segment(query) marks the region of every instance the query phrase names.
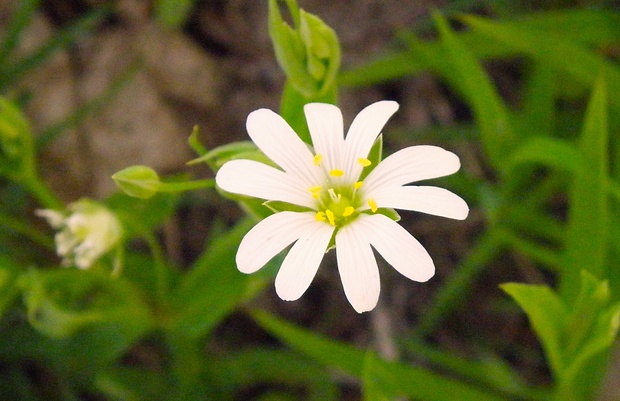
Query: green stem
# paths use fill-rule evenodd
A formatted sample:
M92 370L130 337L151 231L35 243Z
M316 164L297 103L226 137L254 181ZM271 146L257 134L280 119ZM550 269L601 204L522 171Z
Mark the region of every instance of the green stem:
M28 189L28 190L38 201L44 208L49 209L61 210L65 208L65 206L51 190L37 177L29 177L22 180L21 184ZM19 183L16 179L15 181Z
M164 254L161 246L156 237L150 232L144 232L143 236L149 247L153 256L155 273L156 285L157 298L160 302L167 299L169 289L168 276Z
M158 191L163 192L168 192L173 193L186 191L191 190L211 188L215 185L215 179L204 179L202 180L191 181L177 182L169 182L171 183L160 182L158 187Z
M25 236L34 242L54 252L55 248L53 241L49 237L27 224L7 214L0 212L0 225L3 226L9 230L16 232Z

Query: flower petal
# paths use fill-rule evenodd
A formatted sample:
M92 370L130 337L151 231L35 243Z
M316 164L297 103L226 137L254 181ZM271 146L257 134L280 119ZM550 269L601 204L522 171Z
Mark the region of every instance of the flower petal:
M434 275L435 269L433 262L430 256L423 246L406 230L397 223L385 216L380 214L376 214L372 215L362 214L351 224L361 237L368 238L370 243L381 255L384 259L400 273L409 279L420 282L425 282Z
M247 274L252 273L260 269L270 260L287 246L298 239L308 231L312 231L316 221L313 213L280 212L265 218L256 225L245 235L240 244L237 252L236 259L237 266L240 271Z
M317 271L325 253L334 230L332 226L323 222L314 221L312 225L308 224L307 228L291 249L284 260L276 277L275 284L276 292L281 299L288 301L296 300L303 295L311 283Z
M370 198L374 199L375 203L380 207L409 210L450 218L460 220L465 219L469 212L468 204L460 197L446 189L432 186L397 186L399 187L384 188L379 191L365 194ZM368 205L364 205L360 210L370 209Z
M270 200L277 200L311 208L315 206L315 201L308 190L293 176L277 169L262 163L250 160L234 160L226 163L218 170L216 177L216 182L219 187L227 192Z
M333 105L324 103L312 103L304 105L304 110L307 122L316 155L322 155L322 161L323 169L328 172L334 169L343 169L341 158L344 141L343 119L342 114L339 108Z
M295 175L302 180L304 186L310 187L318 184L319 171L313 164L313 156L307 145L303 142L285 120L278 114L268 109L259 109L249 114L246 123L246 127L249 135L255 144L260 148L263 153L284 170Z
M351 125L348 131L345 141L345 157L346 163L343 168L347 173L348 178L355 181L361 173L363 167L358 163L358 159L367 157L374 142L380 134L382 129L390 117L398 110L399 106L397 102L393 101L379 101L368 106L358 113Z
M365 193L371 193L375 194L379 192L380 188L400 186L413 182L445 176L455 173L460 167L460 162L458 156L437 146L423 145L407 147L391 155L385 159L368 175L364 181L364 189Z
M378 300L380 289L380 284L379 273L376 261L368 240L366 239L365 232L361 233L357 230L357 221L341 228L336 235L336 247L338 267L346 296L349 301L355 310L360 313L372 310L376 305Z

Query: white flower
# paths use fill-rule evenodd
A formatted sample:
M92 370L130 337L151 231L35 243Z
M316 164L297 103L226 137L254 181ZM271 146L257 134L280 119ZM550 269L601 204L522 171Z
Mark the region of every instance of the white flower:
M91 200L83 199L68 206L69 215L52 209L37 210L35 214L46 219L53 228L59 230L55 236L55 241L58 255L63 258L63 265L67 266L74 265L81 269L87 269L99 258L118 244L122 236L122 226L116 215L105 207Z
M370 166L369 153L386 122L399 107L394 101L381 101L364 108L354 120L345 139L343 132L343 120L339 108L330 104L314 103L306 105L304 109L314 149L309 148L279 115L268 109L258 109L247 117L247 130L252 140L280 169L250 160L235 160L225 163L217 173L216 180L219 187L227 192L300 206L308 211L284 211L273 214L260 222L243 238L236 256L237 268L244 273L254 273L291 243L295 242L285 258L275 280L276 293L284 300L296 300L306 291L314 277L325 252L335 243L338 267L346 296L353 307L359 313L373 309L377 303L380 289L379 271L371 246L401 274L412 280L423 282L433 277L435 269L431 257L419 242L397 223L380 212L392 208L410 210L456 219L465 219L469 210L464 200L447 190L431 186L404 186L412 182L454 174L460 167L460 161L455 154L435 146L413 146L398 151L375 166ZM365 176L361 173L373 169Z

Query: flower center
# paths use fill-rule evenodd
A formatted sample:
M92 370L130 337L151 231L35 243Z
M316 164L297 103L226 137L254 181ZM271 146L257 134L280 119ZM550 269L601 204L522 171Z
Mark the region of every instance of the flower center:
M344 171L340 169L333 169L326 173L325 185L312 187L308 189L313 198L317 200L317 207L316 220L325 222L335 227L340 228L358 216L360 212L358 210L363 204L362 196L359 190L363 185L362 181L346 184L338 183L330 177L343 177ZM377 211L377 203L372 199L368 199L367 203L373 213ZM358 161L362 166L366 167L370 165L370 160L361 157ZM320 154L314 157L314 164L320 166L322 158Z

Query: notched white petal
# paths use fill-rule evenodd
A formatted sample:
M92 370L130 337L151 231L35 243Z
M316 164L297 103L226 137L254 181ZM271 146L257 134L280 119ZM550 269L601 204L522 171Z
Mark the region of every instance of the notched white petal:
M363 214L352 224L362 237L367 238L371 244L387 262L396 269L399 273L412 280L420 282L428 281L435 274L435 268L432 259L425 249L413 236L397 223L385 216L379 214L371 215L367 215Z
M307 229L296 242L291 249L284 260L276 277L275 284L276 292L281 299L288 301L298 300L308 288L314 278L325 253L333 232L333 227L322 222L314 221L312 225L308 224Z
M334 169L344 169L341 161L344 142L343 118L340 109L336 106L330 104L320 103L311 103L304 106L304 110L314 149L316 154L321 155L323 167L325 171L330 171Z
M459 196L446 189L432 186L400 186L398 187L383 188L368 194L380 207L416 211L438 216L460 220L464 220L467 216L469 212L469 208L466 202ZM365 204L362 210L369 208Z
M253 141L261 150L268 157L285 171L294 174L307 186L316 185L316 181L318 177L316 170L312 164L313 156L308 147L298 136L285 120L278 114L268 109L259 109L249 114L246 123L246 127L249 135Z
M270 216L261 221L255 226L245 235L240 244L237 252L236 259L237 266L240 271L247 274L252 273L260 269L270 260L286 247L298 239L305 233L312 230L316 222L313 213L281 212Z
M369 193L373 191L377 191L381 188L400 186L417 181L436 178L452 174L459 170L460 166L460 160L455 154L440 147L428 145L420 145L406 148L399 151L391 155L382 161L368 176L364 181L365 190Z
M372 310L376 305L379 297L380 289L380 282L379 273L376 261L368 240L355 228L357 221L343 227L336 235L336 248L338 268L340 274L346 297L357 312L360 313Z
M348 131L345 141L345 164L344 168L347 173L347 177L356 180L362 170L362 166L356 160L367 157L374 142L389 119L399 108L398 102L392 101L379 101L368 106L360 111L353 121Z
M216 184L225 191L236 194L254 197L269 200L276 200L290 203L306 207L313 207L315 203L306 187L289 174L262 163L250 160L234 160L226 163L219 169L216 175Z

